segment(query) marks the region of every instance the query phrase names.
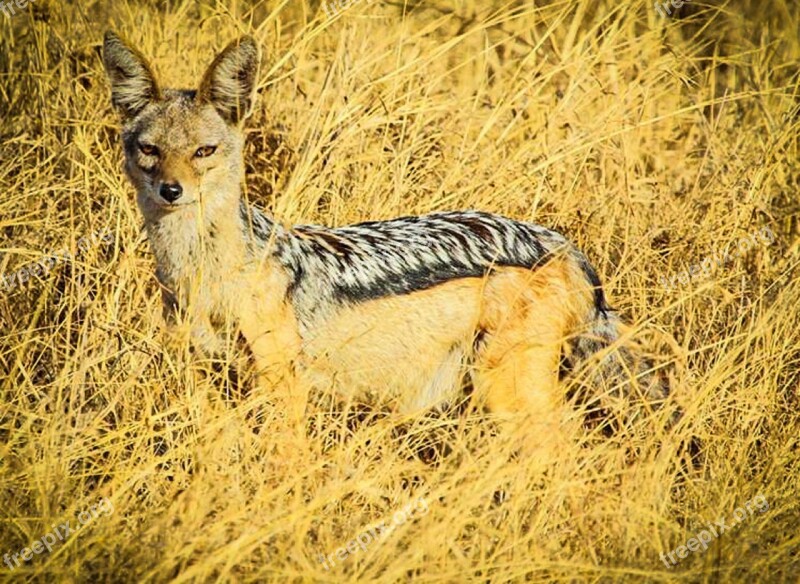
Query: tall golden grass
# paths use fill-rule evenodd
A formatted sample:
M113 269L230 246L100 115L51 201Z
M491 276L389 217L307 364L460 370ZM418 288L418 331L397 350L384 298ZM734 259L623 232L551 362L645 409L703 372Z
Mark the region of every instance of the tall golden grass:
M64 246L72 257L0 294L0 554L14 554L106 497L115 508L29 561L0 565L5 580L42 582L357 581L596 581L786 582L800 579L799 437L800 285L797 279L800 175L800 5L792 0L689 2L663 17L649 0L403 2L362 0L329 15L314 1L156 1L35 0L12 16L1 16L0 272L10 275ZM446 209L478 208L544 224L569 235L596 264L614 305L643 333L666 340L658 351L675 362L674 399L686 412L669 430L660 411L626 422L610 437L588 428L563 447L552 465L518 458L478 412L405 419L364 407L359 414L316 399L310 413L311 454L286 452L268 396L213 370L199 377L194 359L162 350L160 300L138 210L123 174L116 122L99 56L102 32L116 29L151 58L164 84L191 88L218 49L239 33L252 33L265 48L258 107L247 129L248 198L287 222L338 224ZM660 283L765 225L776 235L772 245L757 245L704 279L669 289ZM761 493L769 505L669 568L660 557ZM429 505L381 540L326 569L319 560L421 496ZM114 239L78 250L79 239L108 227ZM248 376L244 353L231 350L230 366ZM700 445L692 463L686 445Z

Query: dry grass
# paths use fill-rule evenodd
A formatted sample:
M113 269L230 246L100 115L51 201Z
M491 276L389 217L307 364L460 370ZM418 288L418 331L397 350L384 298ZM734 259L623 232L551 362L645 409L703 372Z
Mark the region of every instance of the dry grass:
M553 2L463 0L420 4L363 0L331 19L308 0L243 2L37 0L20 15L0 17L2 142L0 149L0 271L9 275L63 246L75 256L10 291L2 290L0 332L0 552L13 554L106 496L115 510L12 572L1 564L3 578L37 581L522 581L795 581L800 577L798 399L800 344L798 223L800 96L800 6L792 0L688 3L672 18L659 17L650 1L624 0ZM443 209L476 208L540 222L570 235L595 262L615 305L643 331L674 342L666 354L679 364L674 395L686 416L667 432L661 412L640 418L609 439L589 430L562 447L560 459L550 466L514 458L476 413L401 422L389 414L353 416L317 400L311 416L314 455L274 455L284 439L272 426L271 396L243 390L218 373L197 380L192 359L161 350L160 300L132 192L122 175L116 127L98 54L103 30L112 26L152 57L162 80L191 87L215 52L238 32L253 32L266 49L259 107L248 132L248 196L284 220L335 224ZM777 242L758 246L702 281L669 290L658 283L762 226L770 225ZM770 505L669 570L658 557L760 493ZM430 509L328 571L317 560L420 496ZM114 240L77 253L78 239L107 227ZM687 470L685 446L695 436L703 446L696 468Z

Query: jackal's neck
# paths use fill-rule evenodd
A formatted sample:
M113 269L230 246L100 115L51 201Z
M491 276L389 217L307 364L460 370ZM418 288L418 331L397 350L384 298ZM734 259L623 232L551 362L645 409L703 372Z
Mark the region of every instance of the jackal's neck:
M191 281L206 287L230 280L232 275L240 273L248 260L248 248L241 214L236 212L218 213L213 216L206 215L199 205L145 221L148 238L156 260L158 279L166 286L174 290L187 287Z
M237 211L227 210L212 217L203 214L201 208L195 207L145 221L151 248L155 256L159 281L173 290L184 286L191 281L196 281L206 285L229 283L239 275L245 273L249 265L257 262L267 249L277 252L284 240L289 237L288 231L259 209L248 205L240 198L237 202Z

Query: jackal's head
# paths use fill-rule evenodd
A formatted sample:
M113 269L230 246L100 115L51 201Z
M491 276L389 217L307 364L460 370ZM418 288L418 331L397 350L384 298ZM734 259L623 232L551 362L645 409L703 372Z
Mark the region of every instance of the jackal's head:
M243 37L231 43L213 61L204 75L197 90L162 89L157 84L151 68L141 53L127 45L110 30L104 37L103 60L112 88L112 102L123 121L122 134L127 172L137 191L139 205L146 219L156 219L170 213L177 213L202 206L204 215L212 217L218 213L237 213L243 172L242 152L243 142L241 124L251 110L259 60L257 45L251 37Z

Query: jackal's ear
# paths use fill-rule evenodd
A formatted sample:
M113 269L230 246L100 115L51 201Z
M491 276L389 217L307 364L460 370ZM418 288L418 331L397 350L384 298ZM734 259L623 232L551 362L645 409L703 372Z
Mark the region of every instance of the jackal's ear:
M250 114L253 105L259 58L258 46L252 37L245 36L230 43L214 60L204 75L198 91L198 102L212 104L222 117L230 123L237 124Z
M136 115L149 103L159 98L159 91L152 71L146 60L141 53L125 44L114 32L108 31L105 35L103 49L103 61L112 89L112 105L126 118L130 118Z

